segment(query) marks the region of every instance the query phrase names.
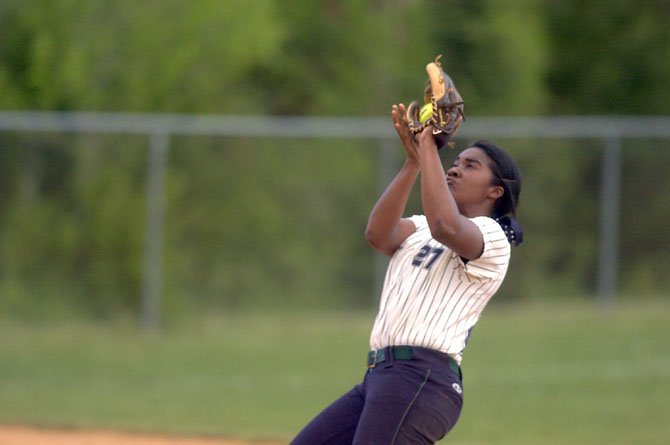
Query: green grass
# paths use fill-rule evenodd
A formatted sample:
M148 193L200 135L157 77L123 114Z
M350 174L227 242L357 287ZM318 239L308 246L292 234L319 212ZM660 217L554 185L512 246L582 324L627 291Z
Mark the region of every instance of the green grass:
M372 313L344 313L280 314L208 315L198 322L175 325L158 335L145 335L129 324L60 323L32 325L4 320L0 322L0 422L67 427L118 429L136 431L288 440L299 428L328 403L362 379ZM621 307L603 314L587 304L515 306L488 309L475 331L464 358L465 405L461 419L445 444L670 444L670 306L656 301L641 308Z

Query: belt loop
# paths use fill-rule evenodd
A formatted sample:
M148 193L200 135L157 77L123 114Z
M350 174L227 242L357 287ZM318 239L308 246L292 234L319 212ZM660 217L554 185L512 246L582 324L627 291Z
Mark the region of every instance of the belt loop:
M390 366L394 364L395 359L393 346L389 346L385 348L386 350L386 357L387 363L386 361L386 366Z
M368 369L371 369L376 367L377 350L373 350L368 353Z
M449 355L448 360L449 368L458 376L461 381L462 381L462 370L459 364L450 356Z

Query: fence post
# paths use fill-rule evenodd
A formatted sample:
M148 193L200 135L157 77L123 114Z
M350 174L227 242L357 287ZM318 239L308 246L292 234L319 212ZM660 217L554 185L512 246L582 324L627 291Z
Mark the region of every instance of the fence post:
M598 275L597 289L599 306L605 310L610 308L614 303L617 286L619 230L619 212L621 169L621 137L616 133L606 138L602 158L602 166L600 200L599 254Z
M149 143L148 170L146 204L144 263L143 286L141 300L141 313L140 322L142 330L153 331L159 328L160 308L160 300L162 276L162 257L163 231L165 215L165 182L167 158L169 146L169 136L165 131L151 133Z

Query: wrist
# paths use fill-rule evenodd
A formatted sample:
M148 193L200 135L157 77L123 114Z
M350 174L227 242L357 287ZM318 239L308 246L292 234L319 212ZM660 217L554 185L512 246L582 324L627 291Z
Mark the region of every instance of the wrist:
M432 143L426 143L421 148L419 160L423 166L423 163L428 163L441 162L438 150L436 144Z
M437 152L437 144L435 138L431 133L428 137L423 138L420 142L420 148L423 153L428 152Z
M420 163L419 159L415 158L406 158L404 166L407 168L418 170L420 169Z

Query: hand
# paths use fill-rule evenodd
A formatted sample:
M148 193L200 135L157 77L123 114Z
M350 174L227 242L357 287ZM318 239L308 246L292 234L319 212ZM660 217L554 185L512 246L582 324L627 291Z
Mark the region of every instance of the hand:
M409 159L418 162L419 158L419 144L417 140L410 131L407 122L405 118L406 114L406 109L404 104L394 105L392 107L392 116L395 128L398 134Z

